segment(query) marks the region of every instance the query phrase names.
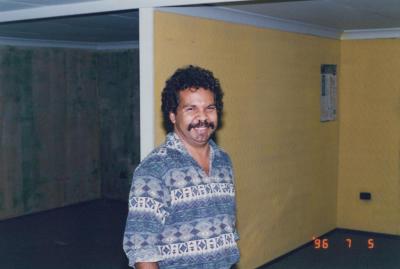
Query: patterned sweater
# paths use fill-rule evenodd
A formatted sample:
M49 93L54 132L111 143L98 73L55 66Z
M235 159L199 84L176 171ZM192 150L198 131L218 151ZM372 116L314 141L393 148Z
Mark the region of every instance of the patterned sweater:
M129 261L129 265L133 267L136 262L144 261L151 262L158 262L160 269L228 269L239 260L239 253L236 243L238 237L235 227L236 208L232 166L229 156L210 140L210 172L208 176L199 165L189 154L176 134L169 133L164 144L152 151L141 163L136 169L134 174L129 197L129 209L124 236L123 246Z

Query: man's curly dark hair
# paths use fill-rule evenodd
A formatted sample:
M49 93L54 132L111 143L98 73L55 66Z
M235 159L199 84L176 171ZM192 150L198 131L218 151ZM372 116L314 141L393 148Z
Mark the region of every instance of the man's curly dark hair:
M162 105L161 107L163 115L164 124L164 128L169 132L173 131L174 127L169 117L169 113L173 112L175 115L179 104L179 92L191 88L197 89L202 88L209 90L214 94L214 98L217 111L218 122L221 123L222 112L223 108L223 92L218 79L214 77L213 72L197 66L190 65L185 67L177 69L173 75L167 80L162 93Z

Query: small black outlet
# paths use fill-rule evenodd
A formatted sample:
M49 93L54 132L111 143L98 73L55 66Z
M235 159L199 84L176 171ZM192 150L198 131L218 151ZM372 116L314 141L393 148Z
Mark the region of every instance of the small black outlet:
M371 193L369 192L360 192L360 196L359 194L360 200L371 200Z

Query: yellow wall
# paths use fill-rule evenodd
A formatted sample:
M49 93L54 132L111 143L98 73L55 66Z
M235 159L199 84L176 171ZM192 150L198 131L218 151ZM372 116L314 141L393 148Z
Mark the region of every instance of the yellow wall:
M400 108L400 40L388 39L386 40L354 41L343 41L341 48L340 101L340 147L338 191L338 227L395 234L400 234L400 205L399 142L400 126L399 122ZM367 191L372 192L372 201L368 202L358 200L359 191Z
M242 256L240 265L242 269L254 268L309 241L313 235L319 235L336 227L338 148L338 122L320 123L319 119L320 65L324 63L338 64L340 57L340 41L283 32L165 13L157 12L155 16L155 74L156 108L160 108L160 95L166 79L179 67L189 64L199 65L212 70L221 81L225 94L224 128L218 134L219 144L229 152L232 157L236 174L238 209L238 224L241 237L240 246ZM156 144L162 143L165 135L161 126L161 112L156 117Z

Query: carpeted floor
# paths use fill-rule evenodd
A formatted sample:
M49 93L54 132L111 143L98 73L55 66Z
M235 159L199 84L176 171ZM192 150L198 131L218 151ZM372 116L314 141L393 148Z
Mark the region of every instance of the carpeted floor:
M128 262L122 250L122 235L125 224L127 209L126 203L103 200L98 200L21 217L0 222L0 269L128 269Z
M394 236L370 233L347 230L337 229L326 235L320 238L321 241L306 245L263 266L257 269L352 269L400 269L400 237ZM327 239L324 247L322 239Z
M0 221L0 269L129 269L128 262L122 249L122 237L127 211L127 204L123 202L104 200L97 200L4 221ZM316 244L308 244L261 267L258 269L400 269L400 237L336 229L320 239L328 239L328 247L320 241L320 248L315 248ZM351 248L349 243L347 239L351 239ZM368 244L369 238L374 240Z

